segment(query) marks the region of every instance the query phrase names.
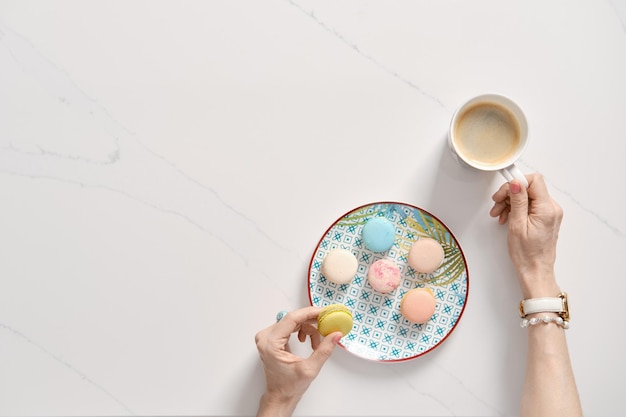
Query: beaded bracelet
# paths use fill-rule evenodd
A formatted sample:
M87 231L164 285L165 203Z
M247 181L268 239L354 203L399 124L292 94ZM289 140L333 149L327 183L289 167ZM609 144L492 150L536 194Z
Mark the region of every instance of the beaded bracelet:
M539 318L535 317L528 319L522 319L520 323L520 327L524 328L538 324L543 323L547 324L552 322L556 324L564 329L569 329L569 322L564 320L561 316L545 316Z

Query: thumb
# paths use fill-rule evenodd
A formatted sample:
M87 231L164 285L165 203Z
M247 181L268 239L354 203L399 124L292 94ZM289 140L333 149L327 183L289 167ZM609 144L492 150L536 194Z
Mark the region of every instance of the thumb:
M335 346L339 343L339 341L343 336L341 332L334 332L324 338L319 345L313 352L307 360L310 363L319 371L334 351Z
M528 195L527 190L518 180L512 180L509 185L509 191L510 209L509 222L515 224L519 224L522 222L526 222L528 215Z

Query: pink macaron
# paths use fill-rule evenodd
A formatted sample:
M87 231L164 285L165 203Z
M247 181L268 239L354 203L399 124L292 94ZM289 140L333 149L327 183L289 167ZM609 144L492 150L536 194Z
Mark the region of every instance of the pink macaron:
M400 269L394 261L387 259L381 259L374 262L369 268L367 276L370 284L374 290L383 293L388 293L393 291L400 285L401 277Z

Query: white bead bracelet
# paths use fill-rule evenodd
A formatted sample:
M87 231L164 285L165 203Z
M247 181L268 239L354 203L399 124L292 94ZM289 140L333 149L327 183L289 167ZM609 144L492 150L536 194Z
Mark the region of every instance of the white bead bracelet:
M569 322L564 320L561 316L545 316L543 317L535 317L528 319L522 319L519 325L523 328L541 323L547 324L550 323L554 323L563 328L564 329L569 329Z

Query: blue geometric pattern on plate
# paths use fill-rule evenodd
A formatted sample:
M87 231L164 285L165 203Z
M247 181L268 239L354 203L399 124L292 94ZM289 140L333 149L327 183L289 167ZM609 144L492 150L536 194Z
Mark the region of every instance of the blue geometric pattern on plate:
M352 331L340 340L341 346L357 356L376 361L391 362L412 359L427 353L442 343L457 325L466 305L469 284L467 264L459 244L448 228L433 215L417 207L402 203L382 202L361 206L347 213L329 227L315 249L309 267L308 288L311 305L324 306L335 303L345 304L353 313L354 323ZM429 237L437 240L444 249L444 260L440 268L430 274L417 273L407 263L407 256L412 243L422 237ZM428 322L421 324L411 323L400 314L400 302L404 294L411 289L427 287L432 290L436 300L436 311ZM327 253L334 248L348 249L356 256L358 263L357 273L349 284L336 284L326 279L321 272L321 264ZM376 253L367 249L363 243L361 233L364 224L370 219L377 216L383 216L393 223L396 230L396 238L392 247L386 252ZM367 281L367 269L375 261L384 258L394 260L401 270L402 278L400 286L391 293L383 294L373 289Z

